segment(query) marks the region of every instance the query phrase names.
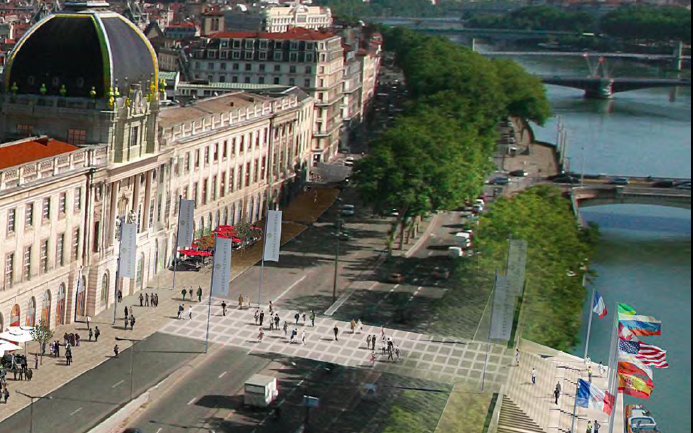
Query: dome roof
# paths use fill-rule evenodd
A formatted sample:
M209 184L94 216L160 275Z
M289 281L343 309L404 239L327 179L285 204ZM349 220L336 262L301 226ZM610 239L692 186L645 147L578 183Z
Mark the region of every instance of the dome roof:
M5 70L4 85L6 92L13 91L20 94L36 94L61 95L62 86L67 97L90 97L92 86L96 92L96 97L108 97L111 88L117 85L122 93L128 85L139 83L145 86L151 80L158 84L158 66L155 52L143 33L124 17L113 12L87 9L65 11L46 17L27 32L11 53Z

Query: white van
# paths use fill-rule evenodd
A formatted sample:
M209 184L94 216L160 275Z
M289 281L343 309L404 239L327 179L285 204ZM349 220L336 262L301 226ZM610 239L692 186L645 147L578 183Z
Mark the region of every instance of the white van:
M279 394L278 390L277 379L274 377L256 374L246 381L244 387L244 405L252 407L259 407L264 408L270 406L273 401L277 398Z

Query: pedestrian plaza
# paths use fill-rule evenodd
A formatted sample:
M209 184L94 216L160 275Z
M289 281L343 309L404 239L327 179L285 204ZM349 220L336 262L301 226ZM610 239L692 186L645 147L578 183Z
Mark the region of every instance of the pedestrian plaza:
M458 383L480 384L484 373L484 365L487 355L487 343L451 340L392 329L385 329L386 336L392 338L401 353L400 361L388 361L388 354L381 351L381 328L364 324L363 329L352 334L349 323L318 317L313 328L309 319L304 323L302 315L297 326L294 319L295 311L278 310L282 327L285 320L289 323L289 335L293 329L306 332L306 345L302 344L299 337L292 345L282 329L269 331L269 312L264 323L264 337L262 342L258 342L259 328L254 317L256 309L227 308L227 316L222 316L221 299L213 299L209 332L209 342L247 349L251 352L271 353L289 357L298 357L350 367L371 368L381 371L444 383ZM160 332L204 341L207 331L208 302L193 306L192 320L188 319L187 310L182 319L172 319L161 328ZM486 386L498 389L507 379L514 355L503 346L491 345L485 379ZM367 347L367 335L374 335L378 340L376 347L377 360L374 367L370 364L371 351ZM334 325L339 328L339 341L334 341Z

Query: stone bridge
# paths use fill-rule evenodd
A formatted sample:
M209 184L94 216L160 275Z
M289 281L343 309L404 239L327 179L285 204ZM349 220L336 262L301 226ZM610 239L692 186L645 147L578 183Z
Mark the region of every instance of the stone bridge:
M691 87L691 79L671 79L649 78L614 78L592 77L541 77L543 83L548 84L580 89L585 91L586 97L599 98L603 99L612 97L616 93L648 88L663 87Z
M618 204L632 204L651 205L691 209L691 191L687 190L671 188L659 188L639 186L624 186L601 184L593 184L571 188L570 194L575 203L580 207L585 207Z

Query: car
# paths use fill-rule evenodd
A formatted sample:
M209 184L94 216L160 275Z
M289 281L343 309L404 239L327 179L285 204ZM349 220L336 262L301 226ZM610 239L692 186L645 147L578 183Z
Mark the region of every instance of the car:
M517 177L524 177L528 176L528 174L525 170L521 170L521 169L519 170L514 170L510 172L509 173L510 176Z
M439 279L448 279L450 275L450 271L446 268L442 267L435 267L430 275L434 278Z
M347 241L351 240L351 235L347 232L339 232L337 235L340 241Z
M618 177L611 180L610 184L615 185L625 186L630 184L630 180L628 178L624 177Z
M396 284L402 283L404 280L404 275L398 272L394 272L389 275L387 280L391 283Z
M676 183L672 180L659 180L661 181L657 181L652 184L652 187L657 188L672 188L676 186Z
M341 206L341 215L346 216L354 216L355 214L355 206L350 204L345 204Z
M682 182L675 185L676 190L677 189L686 190L691 190L691 183L690 181L688 182Z
M123 433L143 433L143 431L141 429L137 428L128 428L124 430Z
M354 165L355 159L352 157L350 156L345 159L344 164L345 166L350 167Z
M496 177L498 178L491 179L489 182L489 184L494 185L507 185L510 183L510 179L506 177Z
M553 179L553 182L558 183L574 184L578 184L581 183L580 179L574 176L560 176L562 177L557 177Z

